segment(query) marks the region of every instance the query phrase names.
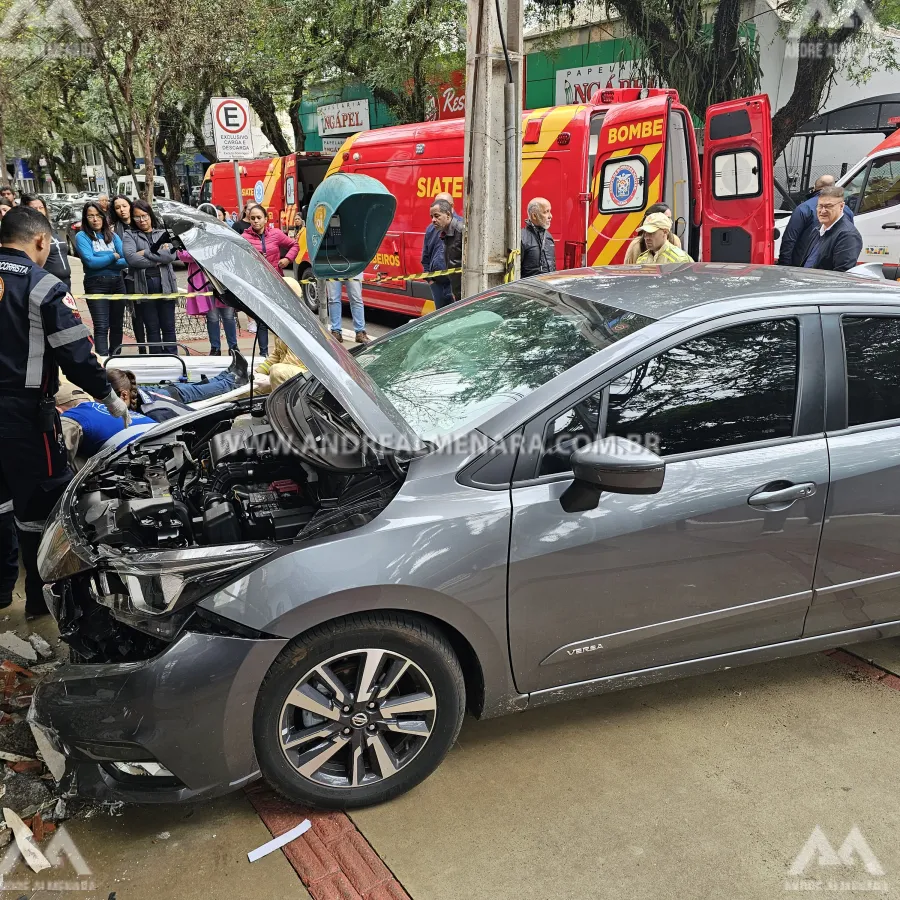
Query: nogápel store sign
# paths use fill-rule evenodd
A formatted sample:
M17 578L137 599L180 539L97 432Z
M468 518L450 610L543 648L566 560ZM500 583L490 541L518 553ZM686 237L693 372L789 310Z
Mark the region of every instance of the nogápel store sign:
M369 101L365 99L357 99L319 106L317 110L317 129L320 137L343 135L369 130L370 122Z
M555 97L557 105L580 104L589 102L592 95L599 90L618 88L645 87L637 74L635 62L624 60L604 64L575 67L556 70L556 80Z

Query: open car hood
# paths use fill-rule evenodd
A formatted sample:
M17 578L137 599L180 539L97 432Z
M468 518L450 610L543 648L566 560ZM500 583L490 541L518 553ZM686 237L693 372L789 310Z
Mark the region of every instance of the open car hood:
M205 214L181 204L162 201L157 204L166 228L178 237L196 262L213 278L230 291L280 337L351 416L368 439L385 450L415 452L428 447L342 345L330 339L323 331L317 319L285 282L243 237L227 226Z

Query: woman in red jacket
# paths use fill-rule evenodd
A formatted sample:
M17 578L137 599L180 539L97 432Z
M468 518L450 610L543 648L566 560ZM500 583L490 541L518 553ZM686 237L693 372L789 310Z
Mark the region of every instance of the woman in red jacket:
M297 241L289 237L279 229L268 224L267 212L261 205L253 204L245 211L251 225L243 233L243 237L249 241L276 269L283 278L285 269L291 265L299 251ZM268 330L264 323L258 321L258 339L260 352L264 357L268 356Z

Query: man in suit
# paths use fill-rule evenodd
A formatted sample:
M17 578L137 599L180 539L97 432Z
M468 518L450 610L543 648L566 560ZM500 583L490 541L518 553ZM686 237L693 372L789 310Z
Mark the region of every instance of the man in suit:
M803 256L798 254L798 242L801 246L801 250L806 244L806 237L812 226L818 227L816 212L819 192L824 188L834 186L835 180L833 176L827 174L819 177L815 183L815 193L795 208L785 228L779 250L777 264L787 266L803 266ZM852 212L847 206L844 213L852 222L854 217Z
M842 187L832 186L823 188L819 193L816 210L817 224L810 227L798 242L796 252L802 256L802 267L845 272L857 265L863 245L863 238L850 219L845 213L844 192Z

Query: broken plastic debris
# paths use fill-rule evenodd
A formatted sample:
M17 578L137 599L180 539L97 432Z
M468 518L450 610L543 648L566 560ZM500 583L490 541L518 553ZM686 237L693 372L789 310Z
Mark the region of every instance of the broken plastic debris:
M36 652L29 642L22 639L12 632L8 631L0 634L0 646L21 658L31 661L36 661L38 657Z
M38 748L38 753L57 782L61 781L66 771L66 757L54 748L41 728L37 726L32 722L28 722Z
M29 866L36 874L50 867L50 863L42 853L34 846L32 832L15 812L8 808L3 808L3 812L6 823L12 830L18 849Z
M160 840L168 840L171 836L170 832L164 831L155 836Z
M35 675L46 675L60 667L63 663L59 660L54 661L33 666L30 671Z
M40 657L48 660L54 656L54 651L48 642L40 635L33 633L28 636L28 641Z
M15 763L18 762L30 762L34 761L32 758L17 754L4 751L0 751L0 761Z
M307 818L304 821L281 836L277 837L256 849L248 853L248 859L252 863L282 847L299 837L311 828L311 823Z

